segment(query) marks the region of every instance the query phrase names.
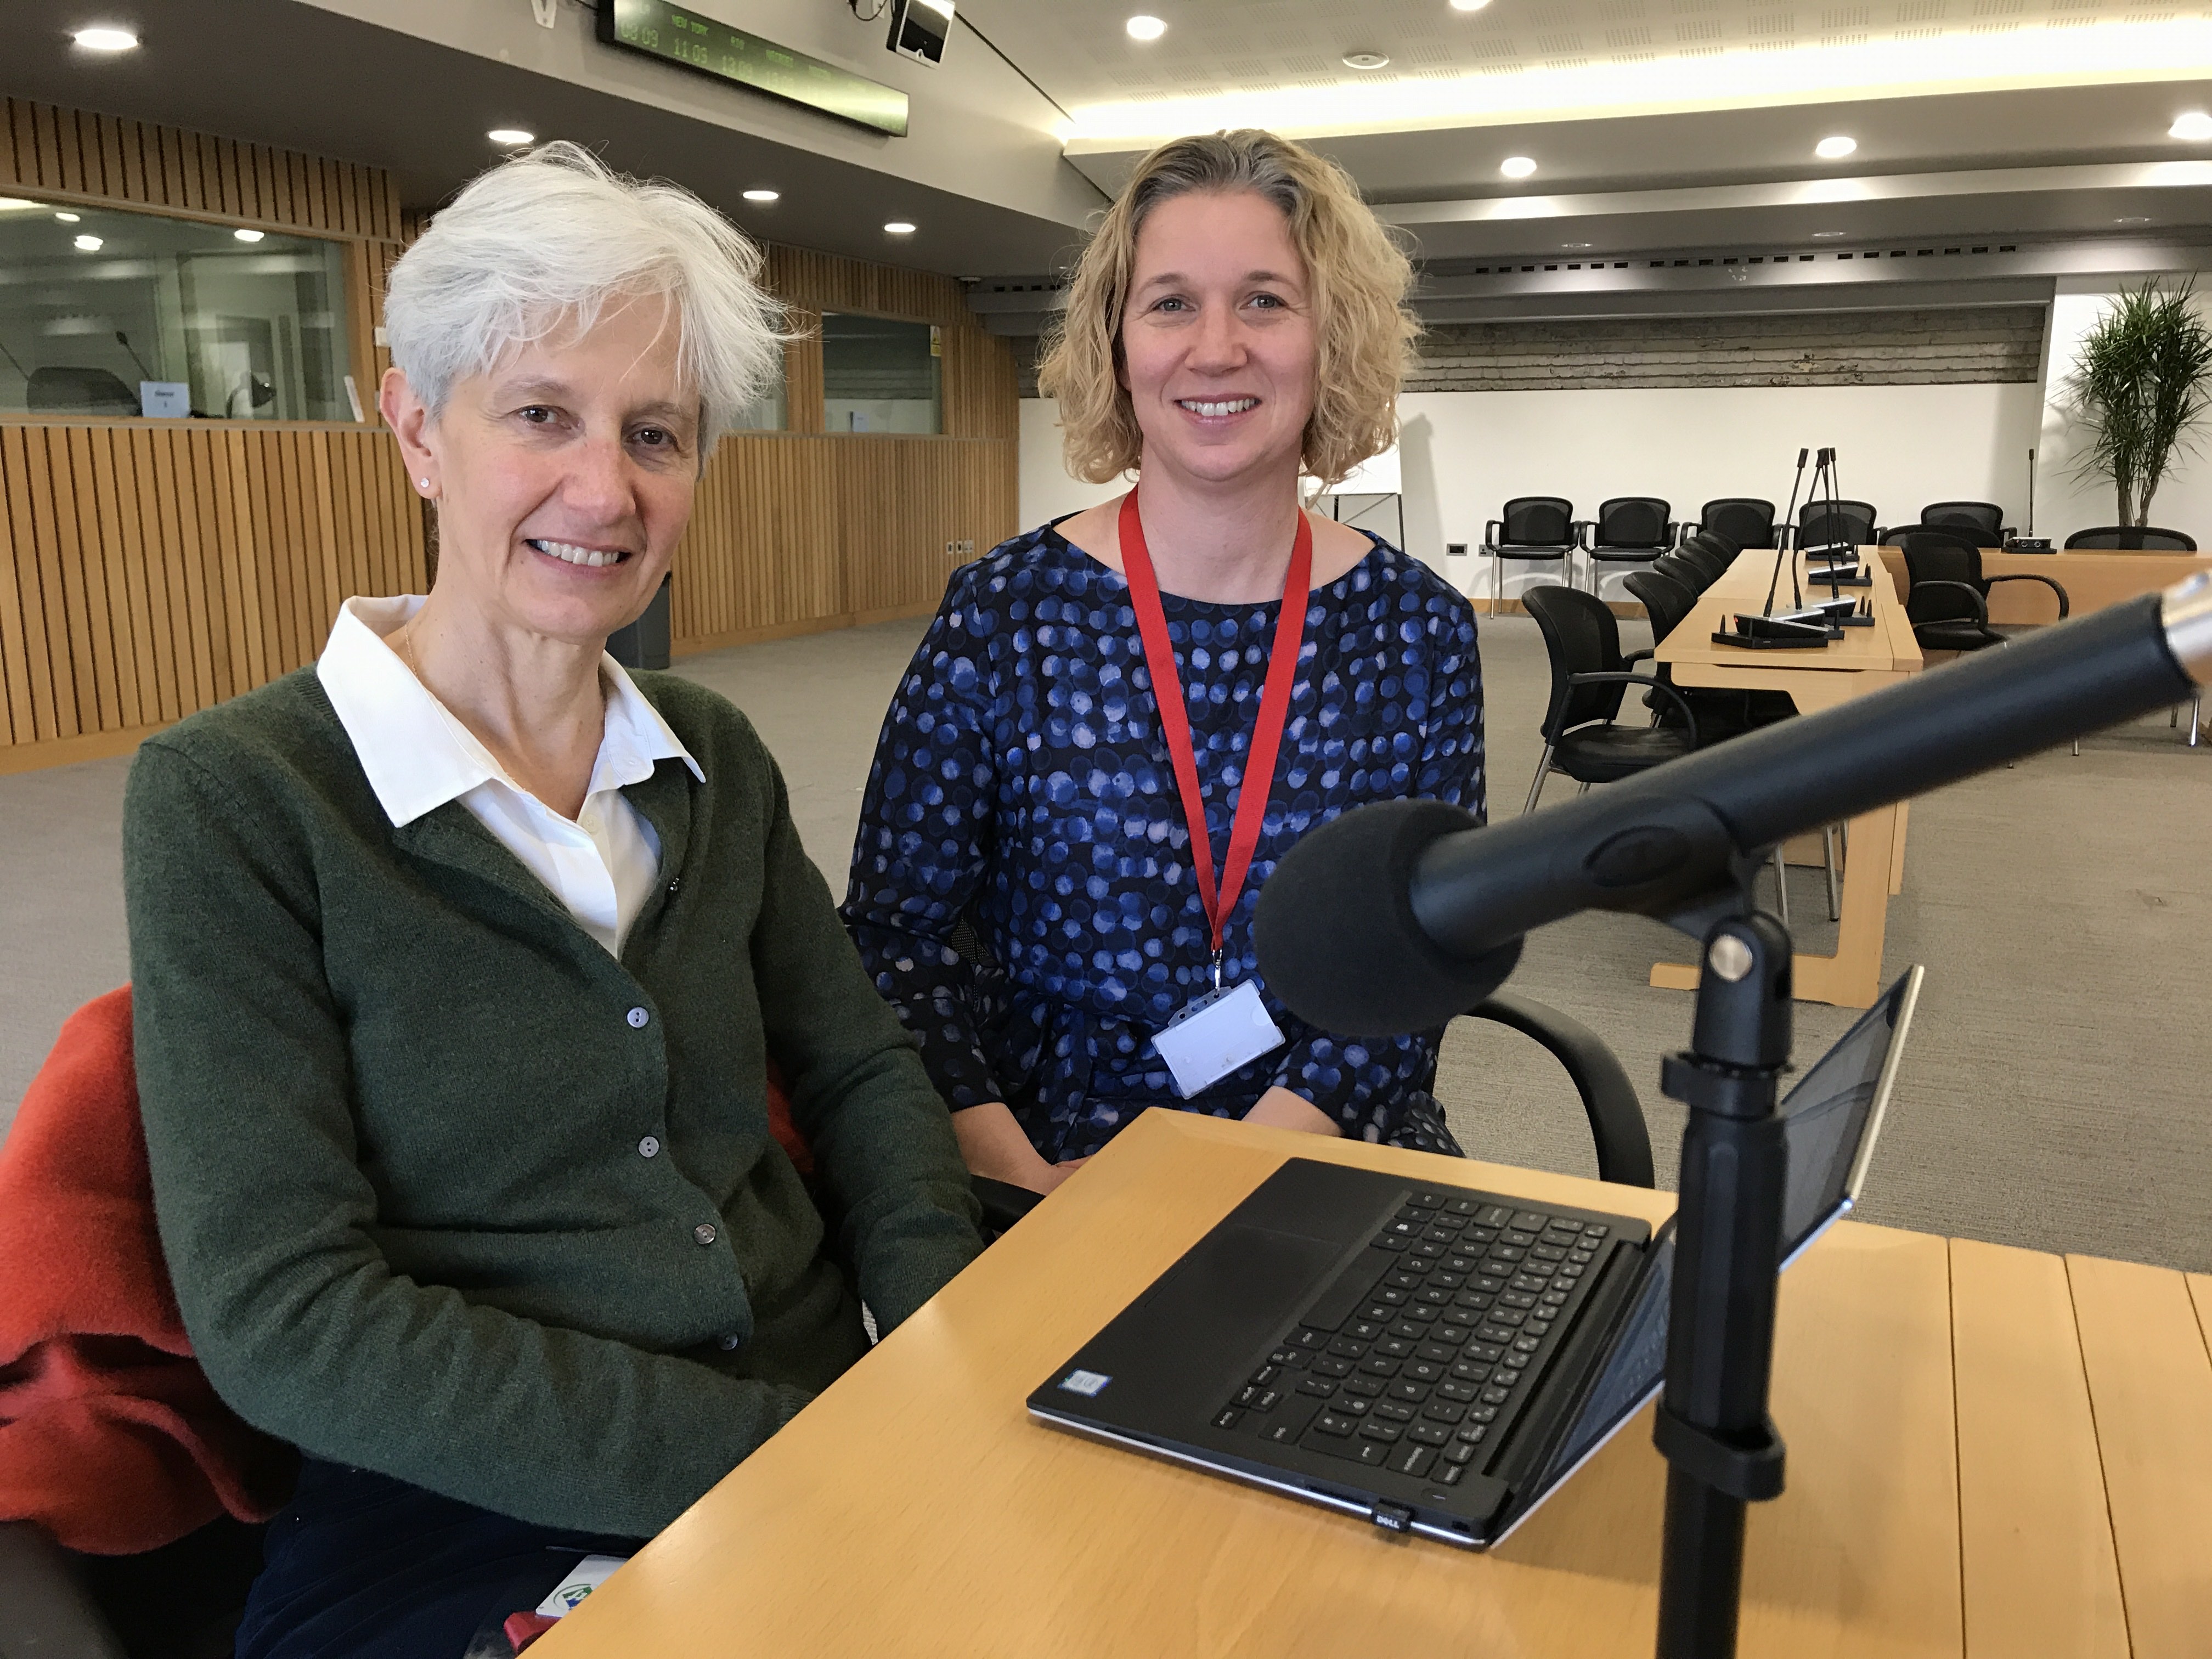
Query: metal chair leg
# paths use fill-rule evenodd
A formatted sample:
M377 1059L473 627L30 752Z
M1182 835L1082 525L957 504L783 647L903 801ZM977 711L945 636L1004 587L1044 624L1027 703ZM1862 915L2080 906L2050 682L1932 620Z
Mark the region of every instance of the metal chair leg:
M1524 815L1535 810L1540 792L1548 775L1555 746L1547 744L1534 778L1523 810Z
M1577 792L1578 796L1587 794L1592 786L1589 782L1585 781L1580 783Z
M1778 890L1778 919L1786 930L1790 926L1789 908L1786 878L1786 869L1781 845L1778 843L1773 850L1772 860Z
M2191 706L2191 724L2187 740L2190 746L2198 746L2200 737L2201 704L2201 691L2193 695Z
M1839 896L1836 851L1837 825L1825 826L1822 832L1830 921L1840 921Z

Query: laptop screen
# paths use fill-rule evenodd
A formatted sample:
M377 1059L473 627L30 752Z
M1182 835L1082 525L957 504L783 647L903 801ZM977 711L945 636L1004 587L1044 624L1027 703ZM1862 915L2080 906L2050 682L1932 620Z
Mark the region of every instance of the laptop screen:
M1917 968L1898 981L1792 1088L1778 1109L1785 1121L1787 1161L1781 1265L1784 1266L1854 1199L1863 1175L1863 1151L1894 1073L1893 1060L1911 1017L1921 975ZM1613 1346L1566 1436L1528 1494L1537 1498L1571 1472L1661 1385L1664 1374L1676 1231L1671 1219L1652 1243L1633 1303L1622 1322Z

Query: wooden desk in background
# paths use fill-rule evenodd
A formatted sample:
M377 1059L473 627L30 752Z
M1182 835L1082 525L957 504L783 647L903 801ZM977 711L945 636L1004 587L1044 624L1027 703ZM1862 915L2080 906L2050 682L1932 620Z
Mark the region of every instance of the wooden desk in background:
M2185 554L2088 551L2033 555L1983 550L1982 566L1984 577L2021 573L2048 577L2067 589L2071 616L2081 616L2145 593L2157 592L2191 575L2212 569L2212 557ZM2058 620L2057 597L2039 583L2008 582L1995 586L1989 597L1990 621L1994 624L2049 623ZM1901 600L1907 582L1902 549L1884 547L1861 550L1863 559L1870 551L1878 552Z
M545 1659L1362 1659L1377 1654L1644 1659L1653 1650L1664 1472L1643 1413L1500 1549L1478 1556L1048 1430L1027 1419L1025 1395L1291 1154L1661 1219L1669 1194L1152 1110L653 1542L533 1650ZM2212 1278L1841 1223L1784 1279L1772 1407L1789 1446L1788 1491L1750 1513L1741 1651L1749 1659L1872 1654L2003 1659L2169 1659L2212 1650L2212 1366L2198 1319L2212 1322Z
M1715 643L1710 636L1735 614L1760 612L1775 567L1775 555L1747 549L1705 594L1655 653L1677 685L1782 692L1790 696L1801 713L1814 713L1897 682L1922 667L1922 657L1895 591L1885 583L1841 590L1845 596L1872 598L1875 625L1847 630L1823 650L1757 651ZM1832 957L1796 953L1792 985L1797 999L1859 1008L1869 1007L1880 992L1887 898L1901 889L1907 807L1902 802L1851 821L1843 878L1837 953ZM1669 962L1654 965L1649 982L1666 988L1694 989L1699 971L1692 963ZM1775 608L1788 609L1787 569ZM1807 601L1827 597L1827 589L1806 587Z

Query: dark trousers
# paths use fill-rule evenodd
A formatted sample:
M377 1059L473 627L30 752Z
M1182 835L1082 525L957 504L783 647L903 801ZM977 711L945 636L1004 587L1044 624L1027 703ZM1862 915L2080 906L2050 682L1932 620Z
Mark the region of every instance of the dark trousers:
M379 1474L308 1459L291 1504L267 1528L264 1571L254 1583L236 1641L235 1659L464 1659L464 1656L510 1654L500 1629L508 1613L534 1609L585 1554L630 1556L644 1540L541 1527L470 1506Z

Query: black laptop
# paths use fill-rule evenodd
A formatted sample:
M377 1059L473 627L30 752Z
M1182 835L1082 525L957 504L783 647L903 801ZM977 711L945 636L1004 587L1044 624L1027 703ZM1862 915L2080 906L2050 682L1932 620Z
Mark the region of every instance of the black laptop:
M1029 1411L1045 1423L1369 1518L1377 1524L1475 1548L1500 1542L1662 1387L1674 1232L1630 1218L1292 1158L1030 1396ZM1782 1103L1789 1161L1782 1267L1854 1205L1881 1125L1923 975L1912 968L1796 1084Z

